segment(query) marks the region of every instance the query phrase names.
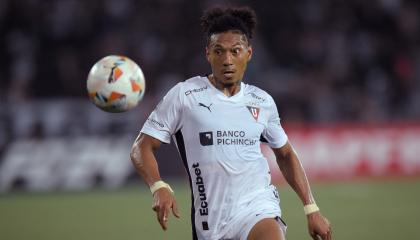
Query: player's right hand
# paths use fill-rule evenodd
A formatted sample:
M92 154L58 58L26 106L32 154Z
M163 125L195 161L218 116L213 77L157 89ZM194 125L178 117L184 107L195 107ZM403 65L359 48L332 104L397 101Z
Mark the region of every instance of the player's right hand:
M173 194L166 188L162 188L158 190L153 194L154 200L152 208L156 213L157 219L161 226L163 230L167 230L167 223L169 215L172 209L172 211L173 215L178 218L180 218L180 216L176 201Z

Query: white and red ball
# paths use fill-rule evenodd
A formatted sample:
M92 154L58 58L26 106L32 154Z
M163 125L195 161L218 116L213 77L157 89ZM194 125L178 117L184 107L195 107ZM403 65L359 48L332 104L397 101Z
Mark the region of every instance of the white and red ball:
M143 97L145 92L145 79L141 68L132 60L124 56L111 55L103 58L94 64L89 73L87 80L87 89L90 99L96 106L105 111L110 112L125 112L135 107Z

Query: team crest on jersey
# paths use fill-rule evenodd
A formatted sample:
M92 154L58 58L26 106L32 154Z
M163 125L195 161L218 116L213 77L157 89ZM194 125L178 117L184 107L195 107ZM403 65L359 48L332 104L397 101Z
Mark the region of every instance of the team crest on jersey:
M258 121L259 114L260 110L260 108L255 107L251 106L247 106L248 109L255 120Z

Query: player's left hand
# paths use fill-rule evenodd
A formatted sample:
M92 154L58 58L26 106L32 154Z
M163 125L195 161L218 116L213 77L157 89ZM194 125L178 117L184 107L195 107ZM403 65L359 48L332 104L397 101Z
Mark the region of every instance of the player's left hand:
M309 233L314 240L331 240L332 238L332 231L330 223L326 218L322 216L322 214L318 211L307 215Z

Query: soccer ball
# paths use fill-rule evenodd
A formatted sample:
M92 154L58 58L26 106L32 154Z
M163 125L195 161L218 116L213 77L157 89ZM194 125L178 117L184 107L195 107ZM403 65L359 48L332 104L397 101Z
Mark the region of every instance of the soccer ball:
M87 80L87 89L90 99L96 106L105 111L110 112L124 112L134 108L143 97L145 90L145 81L143 73L140 67L132 60L124 56L109 55L103 58L94 64L89 73Z

